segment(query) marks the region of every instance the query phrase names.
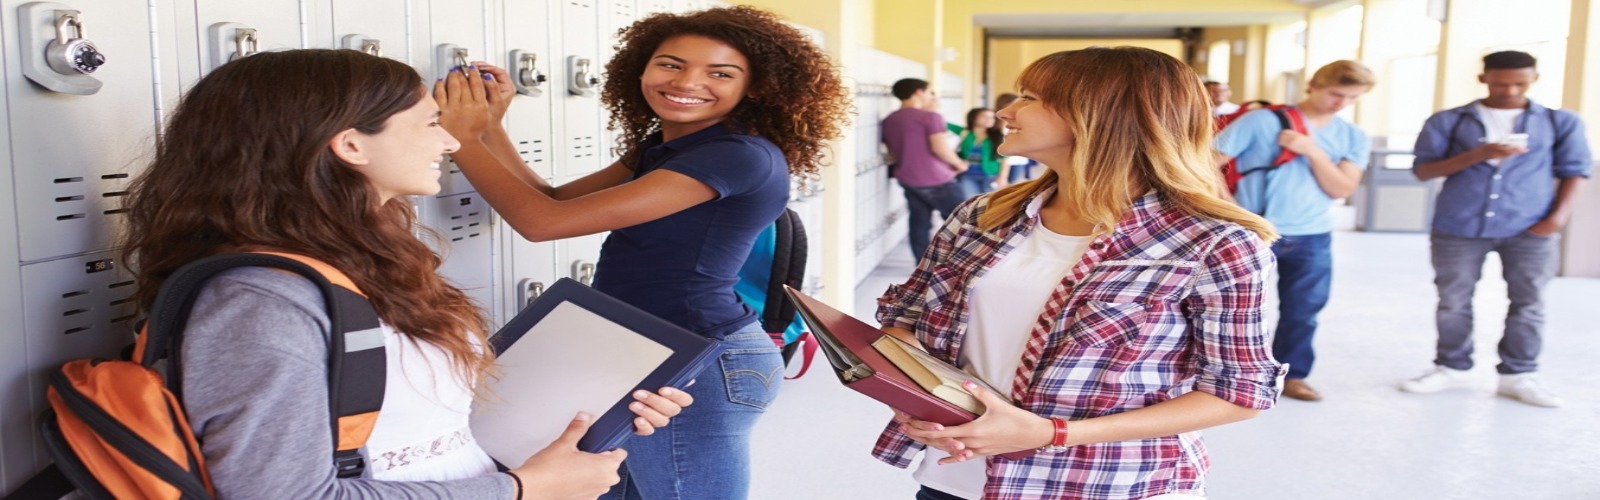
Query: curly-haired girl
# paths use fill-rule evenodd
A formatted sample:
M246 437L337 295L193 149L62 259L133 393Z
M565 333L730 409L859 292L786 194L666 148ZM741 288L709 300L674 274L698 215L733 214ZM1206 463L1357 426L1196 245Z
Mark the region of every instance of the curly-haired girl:
M526 168L499 122L515 92L505 71L477 61L435 85L435 96L444 112L443 123L463 144L453 158L482 195L521 236L538 241L611 231L601 251L594 287L708 337L721 340L728 350L717 366L688 390L699 403L659 437L632 441L618 498L744 498L748 488L748 437L755 420L775 398L782 360L753 313L733 292L739 270L759 233L779 216L787 203L790 176L814 175L823 157L824 142L840 133L849 109L848 95L829 59L802 34L771 13L743 6L647 17L622 31L601 98L612 114L612 127L620 130L618 163L563 186L551 186Z

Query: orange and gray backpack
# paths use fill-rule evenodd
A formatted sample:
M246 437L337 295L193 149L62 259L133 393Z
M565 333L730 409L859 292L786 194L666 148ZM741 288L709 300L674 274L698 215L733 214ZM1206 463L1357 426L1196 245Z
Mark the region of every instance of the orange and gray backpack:
M74 489L89 498L205 499L217 496L206 470L200 447L181 406L182 336L189 312L205 283L220 272L241 267L268 267L296 273L310 280L321 290L333 330L329 338L329 395L335 454L331 457L340 477L359 477L365 468L360 450L370 435L383 400L386 371L386 355L375 309L348 277L325 263L304 256L273 253L249 253L211 256L181 267L163 284L136 341L131 361L99 359L72 360L49 374L47 397L51 407L40 420L40 435L55 463L6 498L59 498ZM165 357L166 377L154 369Z

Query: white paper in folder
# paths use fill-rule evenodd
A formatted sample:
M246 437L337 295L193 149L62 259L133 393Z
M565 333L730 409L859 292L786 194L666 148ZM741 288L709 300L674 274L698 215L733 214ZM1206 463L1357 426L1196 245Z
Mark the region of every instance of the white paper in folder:
M472 431L479 444L493 458L508 467L516 467L555 440L580 410L597 419L640 383L673 353L670 349L570 302L560 304L497 358L500 377L490 383L491 392L486 399L475 404L471 420Z

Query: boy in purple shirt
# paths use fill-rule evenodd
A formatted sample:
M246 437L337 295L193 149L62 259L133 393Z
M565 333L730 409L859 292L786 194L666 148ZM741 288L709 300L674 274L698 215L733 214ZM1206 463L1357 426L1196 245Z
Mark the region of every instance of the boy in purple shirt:
M907 78L897 81L892 88L893 95L901 101L901 108L887 116L882 123L882 139L894 164L893 174L903 188L908 204L910 246L915 258L921 258L930 241L932 211L938 210L942 223L965 198L963 190L955 180L956 176L967 168L967 164L956 155L953 144L949 141L945 121L939 114L923 109L934 98L925 80Z

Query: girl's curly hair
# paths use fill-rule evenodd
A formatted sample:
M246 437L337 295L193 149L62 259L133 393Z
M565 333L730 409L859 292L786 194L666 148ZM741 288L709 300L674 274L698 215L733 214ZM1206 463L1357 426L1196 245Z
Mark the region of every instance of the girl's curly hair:
M802 33L768 11L737 5L682 14L660 13L645 18L619 31L615 55L607 64L601 100L611 115L609 129L620 130L615 150L624 165L635 166L640 144L648 135L660 129L660 120L644 99L640 79L656 49L669 38L695 34L725 43L742 53L751 65L750 97L743 98L726 119L748 133L764 137L777 145L788 161L791 174L799 177L814 176L823 161L825 142L840 135L851 113L850 95L832 61Z

